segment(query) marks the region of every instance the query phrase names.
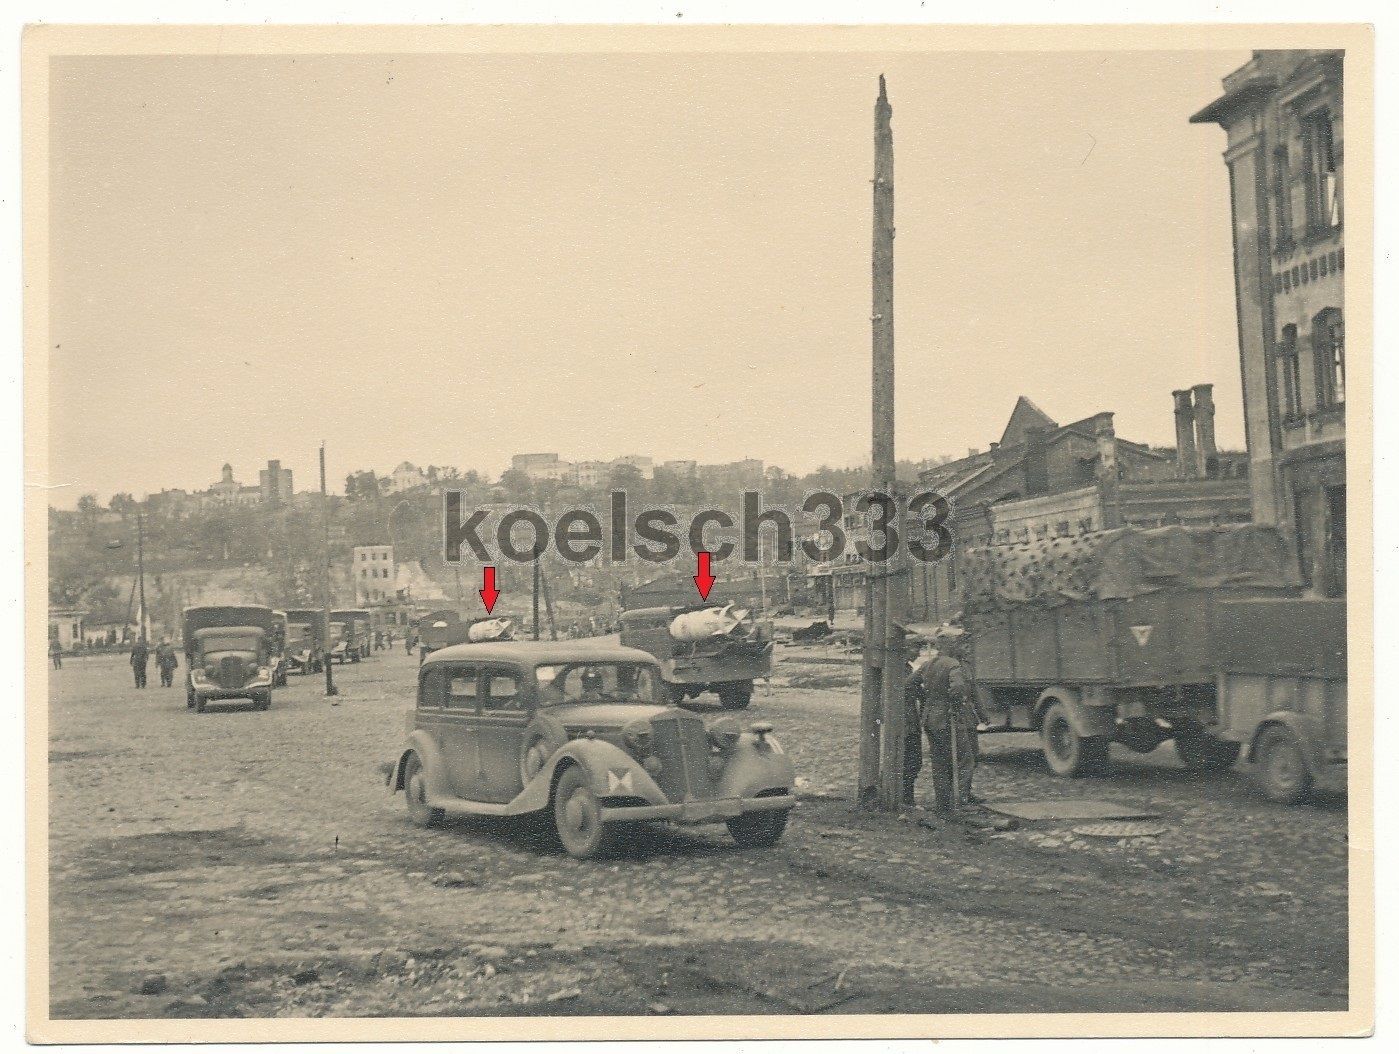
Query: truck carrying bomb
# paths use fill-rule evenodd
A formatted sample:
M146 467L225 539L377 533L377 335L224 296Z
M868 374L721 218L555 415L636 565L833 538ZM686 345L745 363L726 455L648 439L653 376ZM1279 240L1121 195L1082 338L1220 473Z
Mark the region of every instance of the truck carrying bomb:
M456 609L440 609L428 613L420 619L418 626L420 662L433 652L456 644L507 641L514 639L515 623L513 618L484 616L464 620Z
M1265 752L1274 751L1276 763L1344 759L1344 630L1324 634L1342 653L1323 656L1291 677L1331 687L1290 691L1241 681L1230 672L1238 665L1240 611L1266 611L1276 623L1280 609L1300 626L1345 616L1301 595L1283 539L1274 527L1243 524L1208 527L1121 528L969 550L965 558L966 592L964 620L983 731L1037 731L1048 766L1058 775L1074 776L1103 769L1111 742L1147 754L1169 739L1187 768L1228 768L1246 748L1271 796L1295 801L1295 793L1269 787ZM1272 698L1271 704L1252 703L1248 720L1239 712L1241 689ZM1285 755L1284 734L1300 745Z
M733 603L724 606L710 605L641 608L624 612L621 617L621 644L648 652L660 662L663 679L672 702L678 705L712 690L726 710L746 709L751 699L754 680L772 675L773 631L771 620L757 620L749 609L738 609Z

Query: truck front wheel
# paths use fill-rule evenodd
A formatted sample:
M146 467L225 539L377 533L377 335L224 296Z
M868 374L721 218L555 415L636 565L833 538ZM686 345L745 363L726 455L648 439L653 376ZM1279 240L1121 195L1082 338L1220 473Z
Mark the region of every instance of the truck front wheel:
M1064 777L1072 777L1101 771L1107 764L1109 740L1104 737L1085 737L1080 735L1071 721L1068 704L1061 700L1055 700L1043 714L1040 730L1042 748L1047 764L1055 774Z
M1312 777L1300 744L1291 732L1279 725L1265 729L1254 752L1257 766L1256 775L1263 791L1271 800L1284 804L1295 804L1305 799L1312 789Z

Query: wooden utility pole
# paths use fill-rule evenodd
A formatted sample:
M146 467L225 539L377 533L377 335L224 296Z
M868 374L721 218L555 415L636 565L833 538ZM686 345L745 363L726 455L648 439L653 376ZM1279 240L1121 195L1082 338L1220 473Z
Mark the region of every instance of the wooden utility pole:
M557 641L557 631L551 594L547 575L541 569L540 574L541 591L549 628L550 640Z
M139 599L139 640L142 645L148 644L148 618L146 598L144 583L144 540L142 512L138 506L136 515L137 523L137 544Z
M336 696L338 691L334 684L329 643L330 612L331 608L330 583L330 535L325 450L325 445L322 441L319 453L320 487L320 501L323 531L322 596L323 609L322 613L321 646L325 679L325 696Z
M536 556L533 562L532 575L532 639L536 641L540 640L540 604L541 578L540 557Z
M899 544L886 561L867 563L862 685L858 799L862 807L895 810L901 808L904 722L903 688L905 677L903 613L902 535ZM875 108L873 204L872 277L872 490L897 508L898 499L895 482L895 376L893 301L894 178L891 113L882 74ZM870 516L898 528L902 517L882 514L877 503L871 503Z

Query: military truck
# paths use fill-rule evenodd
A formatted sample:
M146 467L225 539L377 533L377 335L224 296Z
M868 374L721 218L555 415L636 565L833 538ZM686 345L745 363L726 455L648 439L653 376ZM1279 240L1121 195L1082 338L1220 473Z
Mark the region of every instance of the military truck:
M372 657L373 653L373 615L369 609L352 609L347 611L334 613L345 615L353 628L352 636L357 648L360 660Z
M1221 673L1220 633L1230 632L1221 620L1230 603L1265 600L1295 606L1302 598L1283 539L1275 528L1241 524L1209 527L1117 528L972 549L965 554L964 626L983 732L1038 732L1048 767L1061 777L1102 771L1112 742L1146 754L1170 739L1182 763L1196 769L1227 768L1240 756L1243 738L1221 719L1219 678Z
M729 631L692 639L679 638L673 630L678 618L719 608L712 604L639 608L621 613L621 645L646 651L660 662L663 680L671 702L679 706L712 690L725 710L743 710L750 704L754 681L772 675L773 627L770 620L756 619L747 611Z
M186 608L183 613L183 638L186 658L187 706L198 713L204 713L209 702L238 698L250 699L257 710L267 710L271 704L273 685L273 656L271 650L277 621L271 609L259 606L203 606Z
M331 610L327 654L329 659L342 665L346 663L359 663L368 653L370 647L368 611L356 609Z
M286 653L288 669L304 675L322 671L322 649L320 627L324 618L323 611L316 609L288 609L287 614L288 621Z

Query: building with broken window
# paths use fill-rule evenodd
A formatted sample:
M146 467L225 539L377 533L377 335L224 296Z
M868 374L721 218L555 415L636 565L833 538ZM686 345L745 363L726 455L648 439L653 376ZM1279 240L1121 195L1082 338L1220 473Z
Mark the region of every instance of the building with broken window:
M1256 51L1249 62L1223 79L1224 94L1191 118L1192 123L1216 123L1225 130L1232 215L1238 333L1254 520L1280 526L1292 541L1303 581L1319 592L1336 596L1345 592L1345 413L1343 120L1343 54L1338 51Z

